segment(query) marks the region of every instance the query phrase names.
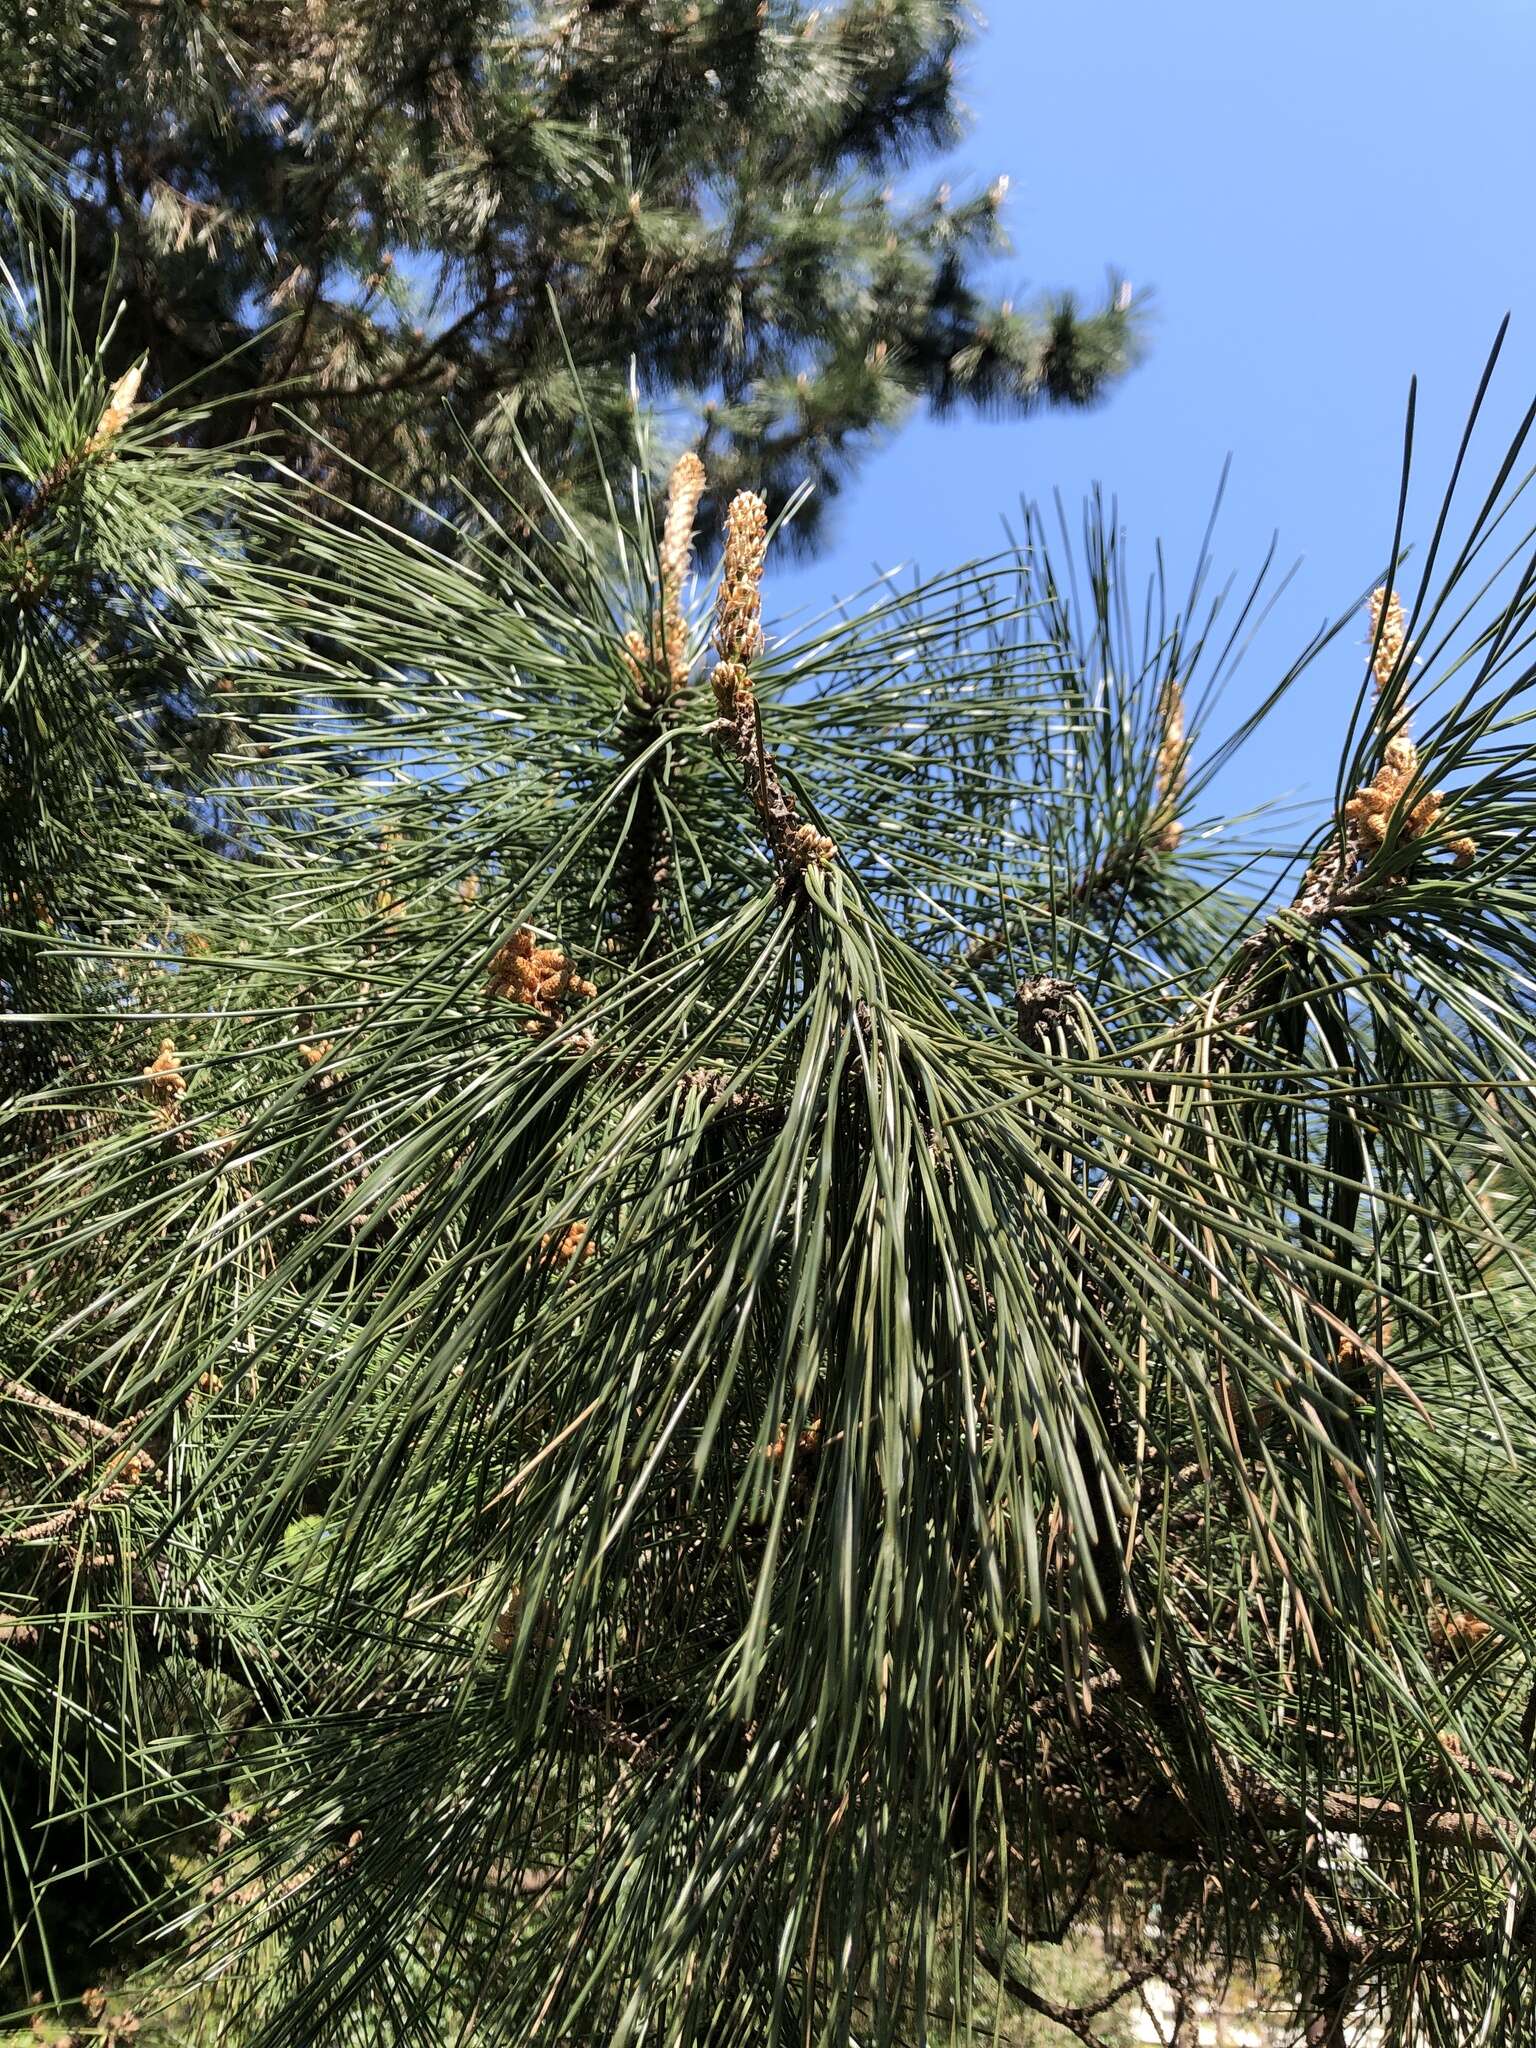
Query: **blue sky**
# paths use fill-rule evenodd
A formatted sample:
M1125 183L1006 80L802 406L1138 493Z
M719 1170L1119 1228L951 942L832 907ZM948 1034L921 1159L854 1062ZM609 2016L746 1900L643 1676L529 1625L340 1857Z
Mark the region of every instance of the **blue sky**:
M1301 571L1234 685L1229 712L1245 709L1324 615L1341 610L1390 550L1408 379L1420 378L1416 457L1422 539L1500 318L1514 315L1490 409L1483 477L1536 391L1536 118L1536 9L1526 0L1297 0L1272 8L1231 0L1096 0L1084 6L996 0L961 73L974 126L945 169L958 183L1008 173L1014 254L998 268L999 291L1068 284L1096 296L1111 264L1151 297L1148 359L1097 412L1019 422L914 420L869 462L834 512L832 548L802 570L779 569L781 606L845 595L900 561L935 570L1002 544L1001 516L1059 485L1072 508L1096 480L1116 494L1135 557L1149 566L1153 538L1163 536L1177 583L1194 559L1226 454L1234 466L1213 550L1217 572L1256 570L1273 532ZM1308 674L1255 751L1227 772L1218 792L1232 808L1287 791L1326 797L1364 656L1351 635Z

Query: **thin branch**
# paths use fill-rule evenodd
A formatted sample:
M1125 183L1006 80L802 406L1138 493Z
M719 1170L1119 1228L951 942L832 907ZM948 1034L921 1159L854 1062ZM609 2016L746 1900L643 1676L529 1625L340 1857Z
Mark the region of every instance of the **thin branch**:
M1175 1946L1187 1930L1190 1916L1186 1916L1157 1955L1135 1966L1121 1982L1100 1997L1084 2005L1063 2005L1044 1996L1013 1968L1006 1956L994 1957L980 1932L974 1937L974 1949L979 1961L1022 2005L1076 2037L1090 2048L1103 2048L1091 2024L1152 1979L1163 1974Z
M7 1400L41 1413L69 1428L115 1446L142 1417L137 1413L112 1426L40 1393L25 1382L13 1379L0 1380L0 1400Z

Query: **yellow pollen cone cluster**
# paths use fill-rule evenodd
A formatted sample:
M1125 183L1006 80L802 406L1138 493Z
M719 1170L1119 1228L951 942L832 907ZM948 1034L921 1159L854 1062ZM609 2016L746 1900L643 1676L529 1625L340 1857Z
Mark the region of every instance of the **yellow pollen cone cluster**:
M662 607L649 632L633 627L626 636L626 660L634 680L645 692L659 669L666 689L674 693L686 686L689 667L687 622L682 610L682 592L691 562L697 510L708 480L699 456L690 452L679 458L670 476L667 511L659 551Z
M540 1253L557 1264L567 1264L579 1257L586 1258L593 1254L595 1247L588 1234L588 1224L584 1221L575 1221L559 1233L546 1233L540 1240Z
M143 1092L154 1107L157 1120L168 1129L180 1122L180 1103L187 1086L173 1042L168 1036L161 1041L156 1057L143 1071L140 1085Z
M589 999L596 994L595 985L575 973L566 955L557 948L539 945L529 927L520 927L498 950L491 962L487 990L491 996L510 999L542 1012L545 1017L555 1018L561 1006L570 998Z
M1177 675L1170 675L1165 684L1160 707L1162 733L1155 765L1154 791L1156 806L1151 844L1155 851L1172 853L1177 850L1182 840L1182 823L1172 814L1182 794L1185 775L1185 735L1183 685Z
M1383 846L1396 818L1399 838L1409 842L1423 838L1437 826L1446 805L1443 791L1421 790L1404 814L1401 808L1418 782L1419 757L1409 733L1406 701L1395 712L1380 765L1371 781L1361 786L1346 803L1344 816L1356 833L1362 854L1368 858ZM1386 694L1397 676L1406 650L1406 620L1398 594L1383 587L1373 591L1370 602L1372 640L1377 644L1372 668L1378 693ZM1470 838L1462 836L1447 842L1457 866L1466 866L1475 858L1477 847Z
M727 514L722 576L716 607L715 642L719 658L712 677L720 714L724 719L736 716L740 708L751 701L751 685L746 666L763 651L761 587L767 551L767 507L762 495L743 491L734 498Z

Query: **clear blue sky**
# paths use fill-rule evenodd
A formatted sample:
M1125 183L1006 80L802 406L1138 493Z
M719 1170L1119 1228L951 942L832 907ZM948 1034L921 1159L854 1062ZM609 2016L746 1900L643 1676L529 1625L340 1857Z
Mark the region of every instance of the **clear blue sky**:
M1385 559L1390 546L1408 379L1421 382L1417 453L1422 539L1500 317L1514 314L1491 410L1495 425L1512 427L1536 392L1536 7L1528 0L1299 0L1277 7L1236 0L995 1L961 74L974 125L945 170L957 182L1008 173L1014 255L999 266L998 287L1022 299L1030 285L1070 285L1097 296L1109 264L1153 295L1147 360L1098 411L1019 422L914 420L868 464L835 510L832 548L803 570L779 569L781 606L846 594L901 560L934 570L1001 545L1000 516L1059 485L1072 508L1096 479L1116 494L1138 560L1161 533L1176 572L1193 560L1226 454L1234 468L1213 551L1217 570L1254 570L1276 528L1283 563L1302 557L1298 579L1234 687L1229 710L1245 709L1323 615L1340 610ZM1363 656L1350 640L1310 672L1257 753L1227 773L1219 792L1232 808L1286 790L1326 796Z

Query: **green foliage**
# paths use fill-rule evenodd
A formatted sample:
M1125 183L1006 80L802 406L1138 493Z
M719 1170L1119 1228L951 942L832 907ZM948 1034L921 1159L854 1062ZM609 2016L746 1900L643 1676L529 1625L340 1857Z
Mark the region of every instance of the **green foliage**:
M223 439L254 430L323 490L401 511L363 472L440 506L465 433L498 492L520 469L520 439L569 505L601 513L597 447L631 438L632 388L708 455L720 502L743 480L781 504L808 479L822 508L868 444L920 402L1011 410L1091 402L1132 360L1134 324L1119 296L1087 314L1062 295L1027 308L992 302L977 286L977 265L1002 245L1000 186L971 197L902 198L885 181L956 135L955 62L967 41L969 9L951 0L861 0L815 9L794 0L583 0L559 8L520 0L324 0L284 7L238 0L173 0L113 12L96 43L56 64L48 37L27 37L47 98L28 131L63 162L80 222L83 289L124 294L123 357L147 356L152 392L191 382Z
M58 957L56 939L144 933L146 905L198 829L175 785L172 751L181 748L195 699L176 645L174 614L194 575L220 551L209 461L159 436L132 401L136 372L108 379L111 330L81 331L73 321L74 246L66 233L62 262L0 270L5 317L0 326L0 582L5 664L0 680L0 901L8 934L0 938L0 1001L15 1014L86 1004L84 983L101 977ZM60 1049L55 1035L8 1036L0 1099L21 1073L35 1080L55 1071Z
M708 590L664 576L644 453L604 535L568 526L556 562L490 525L454 556L368 520L316 526L288 488L223 476L189 514L155 434L99 455L99 385L47 381L21 348L3 357L4 416L55 422L15 464L22 513L62 461L81 484L46 504L55 556L112 568L60 581L44 652L12 592L6 663L142 749L72 650L105 609L133 655L152 626L209 729L139 805L94 793L83 872L132 874L113 924L62 923L44 950L92 988L46 1021L91 1057L12 1079L13 1164L0 1185L7 1379L0 1393L4 1877L21 1925L9 1981L67 2004L91 1979L61 1937L71 1884L99 1868L141 1908L95 1953L170 2030L247 2042L924 2043L1054 2012L1079 2040L1111 2024L1095 2001L1152 1971L1185 1985L1241 1965L1283 1972L1318 2043L1369 2010L1390 2042L1531 2041L1532 1442L1530 660L1536 565L1513 448L1465 523L1450 498L1408 597L1401 653L1330 627L1227 738L1205 731L1262 602L1139 592L1098 508L1071 562L1031 527L1019 550L756 647L752 506L733 524L712 680ZM1329 814L1301 844L1205 815L1213 771L1308 662L1360 687ZM1095 1996L1044 1990L1036 1952L1089 1915L1106 1922L1123 1977ZM1403 796L1374 837L1353 794L1397 765ZM123 532L100 533L97 491L123 494Z
M98 61L109 34L113 0L6 0L0 11L0 204L20 197L34 202L47 197L57 175L57 165L36 143L30 130L51 120L51 88L80 76L81 70Z

